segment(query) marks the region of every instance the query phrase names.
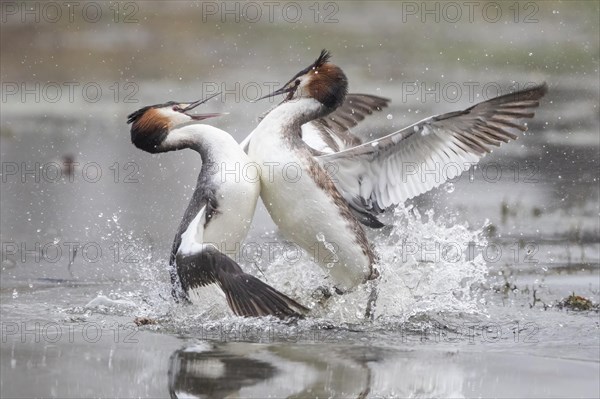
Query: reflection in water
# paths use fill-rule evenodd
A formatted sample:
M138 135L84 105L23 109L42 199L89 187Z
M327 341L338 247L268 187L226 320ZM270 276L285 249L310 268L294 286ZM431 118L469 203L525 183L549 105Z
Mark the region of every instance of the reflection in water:
M260 397L268 394L274 397L305 396L314 397L343 395L362 398L367 392L369 372L365 366L340 357L335 353L315 353L307 348L243 344L212 345L204 343L176 351L171 357L169 368L169 391L172 397L224 397L229 395L243 397Z
M172 398L191 397L280 397L351 397L358 398L384 396L413 397L463 397L462 391L464 376L461 366L453 362L441 362L433 357L425 356L413 357L410 352L386 351L380 348L368 347L357 347L353 348L324 345L306 346L284 345L259 345L234 343L213 345L206 342L175 351L170 359L169 372L169 391Z
M475 346L425 348L409 345L405 350L373 346L331 344L327 343L304 344L276 343L270 344L234 343L213 343L203 342L174 352L170 359L168 388L172 398L193 397L242 397L311 398L318 397L369 398L494 397L597 397L599 366L596 362L501 353Z
M169 372L169 392L172 398L187 397L201 397L218 398L225 397L247 386L256 384L273 377L276 373L276 368L268 362L239 356L222 350L210 347L208 343L204 345L198 345L174 352L170 359Z

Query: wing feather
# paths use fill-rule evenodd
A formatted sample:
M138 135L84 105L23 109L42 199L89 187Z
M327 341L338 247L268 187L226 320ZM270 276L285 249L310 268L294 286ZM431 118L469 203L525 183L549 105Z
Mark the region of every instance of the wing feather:
M333 112L325 117L310 122L302 126L302 136L304 141L310 146L315 149L326 153L330 153L360 145L364 142L368 141L369 137L361 136L350 131L350 129L356 126L368 116L373 114L373 112L380 111L389 105L390 101L389 99L372 95L351 93L346 96L344 103ZM335 145L330 144L334 141Z
M426 192L467 170L495 147L518 138L517 134L528 130L523 120L532 118L540 100L547 93L547 84L537 86L482 102L462 111L448 113L428 118L401 130L363 144L316 157L321 164L333 163L337 171L336 185L346 198L360 199L364 212L378 213L389 207Z

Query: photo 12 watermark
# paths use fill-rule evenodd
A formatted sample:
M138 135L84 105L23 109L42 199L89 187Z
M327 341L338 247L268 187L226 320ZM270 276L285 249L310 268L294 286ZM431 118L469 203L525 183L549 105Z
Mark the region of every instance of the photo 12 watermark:
M271 93L284 84L286 82L274 82L270 81L262 82L253 82L255 81L245 82L203 81L199 87L199 92L204 99L217 94L219 101L223 103L241 103L254 102ZM263 101L272 102L277 100L270 96Z
M306 329L294 328L284 324L268 322L259 324L253 323L209 323L203 324L194 328L194 336L199 339L220 342L241 342L264 343L298 343L302 342L313 343L334 343L338 341L338 335L334 329L326 329L312 328Z
M0 172L2 184L17 183L21 184L42 183L52 184L61 183L76 183L93 184L105 180L115 183L131 184L140 182L140 167L135 161L117 162L110 164L99 163L94 161L86 162L78 162L69 155L59 161L43 162L17 162L11 161L1 162Z
M539 251L539 244L533 241L521 242L522 241L500 242L496 242L490 241L485 243L449 241L440 242L432 240L419 242L415 241L404 241L399 244L401 254L400 259L403 264L409 261L415 261L421 263L443 263L458 264L471 261L481 256L487 264L504 263L516 265L530 264L535 265L540 260L536 257Z
M456 82L422 81L402 81L401 98L401 103L408 103L418 102L425 103L454 103L465 102L472 103L484 101L504 95L513 94L515 102L519 100L519 91L529 89L539 85L539 82L514 82L508 85L493 81L485 82L472 81Z
M92 344L99 343L100 341L112 343L138 344L138 327L134 322L122 324L118 323L80 322L62 324L57 322L38 321L34 320L27 320L29 321L0 322L1 341L3 345L9 342L54 344L63 343L70 344L78 342L84 342Z
M217 21L223 23L245 23L249 24L264 23L288 23L292 24L309 23L321 23L328 24L339 23L338 14L340 10L340 3L331 1L319 2L312 1L304 2L287 1L283 2L277 1L217 1L203 1L201 5L202 23Z
M525 344L535 344L539 343L539 337L540 327L535 322L522 322L517 321L508 323L492 322L465 322L461 324L454 324L450 323L444 324L436 322L433 326L417 332L400 327L400 335L402 343L419 343L430 344L434 343L457 344L466 343L470 345L487 344L514 343Z
M148 261L148 247L134 241L119 240L115 241L82 241L54 240L42 240L30 242L20 241L2 241L1 246L1 261L3 265L10 264L14 265L51 264L57 264L64 263L70 266L76 260L82 264L96 264L103 261L113 264L138 264L144 261Z
M65 102L70 104L83 102L88 103L109 102L129 104L136 104L140 102L137 96L139 89L138 83L132 82L96 82L92 81L80 82L75 81L63 82L16 82L4 81L2 84L2 96L1 100L3 104L10 103L21 103L25 104L38 103L48 103L52 104L61 102Z
M86 23L95 24L103 21L115 24L122 23L139 23L139 2L129 1L1 1L0 6L2 23L38 24L43 23L49 24L64 23Z
M483 22L488 23L522 23L527 24L539 22L539 5L535 2L527 1L419 1L401 1L401 15L399 19L402 23L414 22L427 23L446 23L450 24Z

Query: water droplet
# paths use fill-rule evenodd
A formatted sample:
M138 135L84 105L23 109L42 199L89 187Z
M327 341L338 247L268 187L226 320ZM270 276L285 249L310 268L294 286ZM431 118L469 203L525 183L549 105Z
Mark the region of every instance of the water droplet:
M448 183L444 185L444 188L447 193L450 193L454 192L455 188L454 184L452 183Z
M421 220L421 217L420 213L417 208L414 208L413 211L414 216L416 220Z
M392 114L388 114L387 117L388 120L392 120L393 119L393 115Z

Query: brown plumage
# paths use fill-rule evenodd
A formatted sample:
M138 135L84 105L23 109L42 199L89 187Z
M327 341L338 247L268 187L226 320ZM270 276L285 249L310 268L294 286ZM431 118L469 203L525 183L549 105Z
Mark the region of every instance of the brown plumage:
M168 129L170 123L169 119L156 108L152 108L143 113L140 117L133 122L132 126L132 130L136 130L142 133L149 134L154 131L159 130Z
M314 98L330 109L335 109L342 105L347 94L348 84L347 78L341 69L335 65L330 63L325 63L309 71L309 81L307 88L310 96Z

